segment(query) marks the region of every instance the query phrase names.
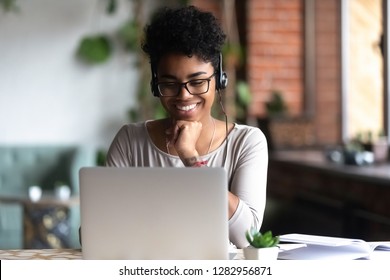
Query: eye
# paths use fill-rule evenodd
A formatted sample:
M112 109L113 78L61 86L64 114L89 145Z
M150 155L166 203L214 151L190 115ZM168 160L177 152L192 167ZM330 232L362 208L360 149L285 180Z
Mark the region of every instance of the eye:
M207 81L207 80L200 79L198 80L189 81L189 85L192 87L200 87L204 85Z
M169 89L176 89L178 85L176 84L178 83L160 83L159 86L160 88Z

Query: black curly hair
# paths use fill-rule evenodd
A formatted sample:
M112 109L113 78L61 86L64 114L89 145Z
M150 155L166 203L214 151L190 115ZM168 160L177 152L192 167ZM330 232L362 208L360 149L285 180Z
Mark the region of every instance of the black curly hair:
M217 69L219 60L219 56L226 37L217 20L214 15L209 12L202 11L194 6L188 6L177 8L162 8L154 15L150 24L145 27L145 36L142 45L142 49L149 57L151 65L157 65L161 57L169 53L181 53L190 57L195 55L206 62L211 62L215 69Z

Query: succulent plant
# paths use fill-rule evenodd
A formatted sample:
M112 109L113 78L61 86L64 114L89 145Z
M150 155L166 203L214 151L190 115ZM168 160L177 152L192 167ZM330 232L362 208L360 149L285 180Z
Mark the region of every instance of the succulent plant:
M246 232L246 238L252 247L257 248L263 248L274 247L278 245L279 241L279 236L273 236L272 232L268 231L263 234L259 231L254 228L252 228Z

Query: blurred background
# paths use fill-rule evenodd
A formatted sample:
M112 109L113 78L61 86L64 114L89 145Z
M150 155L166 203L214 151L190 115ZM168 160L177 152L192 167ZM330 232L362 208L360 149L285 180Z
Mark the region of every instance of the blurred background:
M228 0L157 1L151 0L0 0L0 248L38 248L79 247L77 230L80 223L78 196L78 171L81 166L103 165L106 151L117 131L125 123L164 116L157 99L152 96L149 86L150 77L148 61L140 49L143 28L158 7L192 4L215 14L228 36L223 52L224 68L230 78L223 100L230 121L257 126L267 135L270 153L267 208L263 229L270 229L277 233L299 232L371 239L390 239L390 169L388 160L389 122L388 4L386 0ZM34 184L44 192L33 202L28 192ZM71 192L70 197L59 195L68 188ZM215 115L220 117L220 109L215 105Z

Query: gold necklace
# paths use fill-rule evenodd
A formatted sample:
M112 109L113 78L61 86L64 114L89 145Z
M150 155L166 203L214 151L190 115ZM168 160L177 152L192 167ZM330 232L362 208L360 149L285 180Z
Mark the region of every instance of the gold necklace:
M212 117L213 122L213 126L214 126L212 137L206 154L208 154L209 153L213 143L215 135L216 129L215 119L213 118ZM169 141L167 137L166 138L166 149L168 154L171 154L169 148Z

